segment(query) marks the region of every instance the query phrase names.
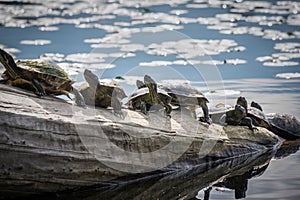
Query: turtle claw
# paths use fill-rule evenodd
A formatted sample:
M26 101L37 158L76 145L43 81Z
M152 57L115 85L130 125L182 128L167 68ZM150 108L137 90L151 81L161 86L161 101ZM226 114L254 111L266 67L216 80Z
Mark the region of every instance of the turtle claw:
M211 123L212 125L212 119L210 118L205 118L205 122L210 125Z
M251 129L249 126L250 130L254 131L255 129L257 132L258 128L256 126L252 126Z
M47 94L43 92L41 92L37 90L38 91L33 92L38 96L41 97L42 96L46 96Z
M210 125L211 123L212 125L212 119L208 117L209 118L205 117L200 117L199 120L200 122L204 122Z

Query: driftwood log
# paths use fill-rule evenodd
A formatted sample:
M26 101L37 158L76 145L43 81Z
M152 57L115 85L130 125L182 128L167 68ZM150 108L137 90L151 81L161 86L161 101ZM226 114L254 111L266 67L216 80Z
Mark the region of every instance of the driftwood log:
M14 196L20 196L44 192L54 192L108 182L113 182L121 177L133 176L138 173L139 177L151 173L158 173L191 168L200 163L232 158L244 155L263 154L271 149L277 148L281 141L276 135L263 128L259 128L253 132L246 127L232 126L225 127L215 124L209 125L193 120L186 110L172 113L172 119L166 119L156 114L145 116L137 112L123 109L126 116L123 120L114 115L110 109L105 109L89 107L84 109L56 97L38 97L34 94L20 89L0 84L0 196L4 198Z

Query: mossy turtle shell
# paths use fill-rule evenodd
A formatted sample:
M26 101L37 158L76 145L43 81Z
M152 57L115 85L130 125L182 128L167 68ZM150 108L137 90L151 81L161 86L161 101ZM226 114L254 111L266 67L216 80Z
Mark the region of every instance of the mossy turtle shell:
M17 66L22 74L21 77L25 77L29 80L36 79L41 83L46 90L54 91L57 90L64 90L70 92L72 91L72 85L75 81L69 77L67 73L60 67L56 64L52 62L44 60L19 60L16 62ZM3 77L8 77L6 73L5 71Z
M103 80L99 80L97 85L90 85L86 83L80 86L79 91L84 96L86 104L98 106L106 108L106 107L110 107L112 102L112 98L116 98L120 100L121 100L127 96L121 86L118 82L110 79L101 79Z

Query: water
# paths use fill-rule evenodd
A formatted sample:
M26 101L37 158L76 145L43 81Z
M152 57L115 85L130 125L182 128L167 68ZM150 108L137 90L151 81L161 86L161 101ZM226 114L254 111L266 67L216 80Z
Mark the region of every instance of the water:
M68 0L55 2L34 0L27 3L20 1L0 1L0 47L6 49L20 59L41 57L50 58L59 64L79 82L76 86L81 85L83 69L88 68L93 70L102 78L112 78L121 74L125 79L121 84L129 95L134 89L135 80L148 73L158 81L188 81L207 95L211 102L209 106L212 110L216 104L220 102L233 105L237 96L245 96L249 102L254 100L262 105L266 113L275 112L291 114L300 119L300 25L300 4L296 1L211 1L151 1L85 1ZM300 154L296 152L288 157L271 161L263 174L248 181L246 199L299 199L300 174L298 169ZM213 188L210 192L210 199L235 199L233 190L220 192ZM199 199L204 192L199 184ZM146 182L141 184L146 192L148 186ZM183 188L173 189L180 193ZM124 193L122 187L117 193ZM90 191L89 196L96 191Z

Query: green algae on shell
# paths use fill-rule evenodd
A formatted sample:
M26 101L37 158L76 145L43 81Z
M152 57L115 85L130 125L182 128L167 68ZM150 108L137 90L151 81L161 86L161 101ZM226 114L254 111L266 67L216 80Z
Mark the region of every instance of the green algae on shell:
M34 71L39 73L52 75L57 76L64 79L72 80L64 70L57 65L53 63L48 62L39 60L18 60L16 63L18 67L30 71Z

